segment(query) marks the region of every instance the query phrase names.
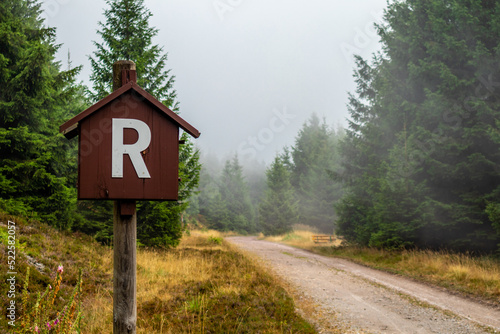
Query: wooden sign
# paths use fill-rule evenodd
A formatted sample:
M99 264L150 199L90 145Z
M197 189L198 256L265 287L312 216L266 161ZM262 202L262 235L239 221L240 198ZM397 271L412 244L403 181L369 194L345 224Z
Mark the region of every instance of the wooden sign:
M134 62L125 60L113 63L113 86L114 92L62 125L59 130L68 138L79 136L78 164L78 199L114 200L113 233L114 262L113 277L113 334L135 334L137 318L137 288L136 253L137 223L136 200L178 200L179 127L197 139L200 135L199 131L161 103L135 83L137 77Z
M200 135L199 131L161 103L131 80L108 96L62 125L59 130L68 138L79 135L78 199L90 199L113 200L119 199L148 200L178 200L179 127L197 139Z

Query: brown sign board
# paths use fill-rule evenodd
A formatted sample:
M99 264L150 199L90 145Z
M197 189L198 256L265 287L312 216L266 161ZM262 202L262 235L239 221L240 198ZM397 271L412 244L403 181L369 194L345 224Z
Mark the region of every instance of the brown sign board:
M197 139L201 133L140 87L134 82L129 82L89 108L62 125L59 129L68 139L78 135L79 139L78 199L116 200L120 199L139 200L178 200L179 127Z

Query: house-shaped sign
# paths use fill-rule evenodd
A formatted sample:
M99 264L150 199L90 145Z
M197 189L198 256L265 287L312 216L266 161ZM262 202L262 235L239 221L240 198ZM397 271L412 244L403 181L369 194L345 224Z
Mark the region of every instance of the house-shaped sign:
M117 200L121 199L138 200L178 200L179 127L195 138L199 137L200 132L140 87L132 80L62 125L59 130L68 138L79 135L78 194L78 199Z

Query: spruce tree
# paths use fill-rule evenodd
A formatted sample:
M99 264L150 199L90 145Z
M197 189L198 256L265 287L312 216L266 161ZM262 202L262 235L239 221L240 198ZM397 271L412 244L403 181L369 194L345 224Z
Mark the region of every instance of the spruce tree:
M352 96L350 105L351 117L350 130L343 146L344 158L344 179L348 189L340 207L340 229L346 236L364 244L385 247L406 247L410 245L438 248L493 250L500 241L500 235L496 229L496 208L499 201L500 174L497 167L500 162L498 131L499 90L496 81L499 76L498 37L500 26L497 18L500 6L497 2L460 0L452 2L413 0L392 3L386 12L384 25L378 26L384 52L375 56L371 65L358 57L357 84L357 96Z
M265 235L279 235L291 232L293 224L297 223L298 215L297 206L297 202L294 195L294 191L290 181L290 172L285 164L286 157L277 155L266 172L267 180L267 187L264 197L259 206L259 216L260 228Z
M74 79L80 68L62 71L60 63L55 60L55 54L59 47L55 42L55 29L44 26L41 17L40 3L36 1L16 0L7 0L0 3L0 79L0 159L0 208L12 214L22 214L38 218L61 228L68 229L79 218L75 213L75 190L76 160L67 152L74 151L74 144L67 142L62 135L58 135L58 127L69 115L73 115L72 108L79 109L85 102Z
M206 224L206 227L221 231L226 231L230 230L229 214L225 202L222 201L221 194L219 190L219 186L217 183L217 177L213 175L205 168L206 164L204 163L201 172L199 190L199 211L202 224Z
M227 210L228 230L237 231L241 233L251 233L255 231L254 211L249 194L248 186L244 178L242 168L236 155L232 160L227 160L219 180L219 191L221 196L220 199L224 203Z
M175 101L176 91L172 88L176 78L170 74L170 70L166 69L167 55L159 45L154 45L152 40L158 33L157 29L149 26L149 20L152 14L145 6L143 0L105 0L109 8L104 11L105 23L99 22L98 34L102 37L103 43L93 42L97 49L94 53L94 57L89 57L92 67L91 80L93 84L93 89L90 93L91 97L96 101L108 95L112 90L112 65L119 60L131 60L135 62L138 76L137 83L144 89L171 109L177 112L179 104Z
M158 29L149 26L149 18L153 15L145 6L143 0L106 0L108 7L104 13L106 23L99 23L100 27L98 32L104 43L93 42L97 49L90 58L92 69L91 80L93 84L93 90L88 93L94 101L102 98L112 92L112 64L119 60L131 60L135 62L137 70L137 83L157 99L172 110L178 112L179 104L176 100L176 93L173 87L175 77L170 74L170 70L166 69L167 55L160 46L152 43L152 39L157 35ZM165 203L148 201L139 203L138 210L138 238L141 243L150 246L174 246L178 244L182 229L182 214L188 205L190 196L194 193L198 183L200 170L199 153L185 133L180 140L185 140L185 144L180 146L179 159L179 176L181 180L179 184L179 201ZM92 210L105 213L99 216L111 215L111 203L87 202ZM111 235L112 226L108 222L106 231L98 231L105 237Z
M317 115L313 114L304 125L297 136L291 155L293 162L291 173L291 181L299 201L299 219L300 223L313 226L325 233L333 233L336 216L334 205L342 195L340 184L330 178L328 171L336 169L339 163L339 153L337 147L338 137L342 134L338 135L326 125L325 121L321 122Z

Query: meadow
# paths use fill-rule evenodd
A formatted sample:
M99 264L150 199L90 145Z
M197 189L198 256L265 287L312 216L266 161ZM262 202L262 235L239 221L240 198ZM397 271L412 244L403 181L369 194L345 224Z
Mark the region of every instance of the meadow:
M316 333L314 327L297 313L294 301L280 280L266 272L258 262L240 252L224 241L223 234L213 231L187 233L183 238L180 246L174 249L139 249L137 257L137 290L138 310L137 333ZM81 269L83 273L81 333L112 333L112 295L112 248L98 244L86 235L60 232L44 224L36 222L26 222L16 217L0 216L0 222L1 248L0 268L3 280L7 272L6 263L6 220L15 220L18 226L17 281L16 286L20 300L23 279L29 264L30 270L29 304L33 305L37 292L42 293L54 279L56 269L60 266L64 267L61 289L53 307L60 310L71 295ZM9 333L6 319L2 317L0 327L2 333ZM9 301L4 291L1 296L2 306ZM23 310L18 310L19 315L22 320Z

